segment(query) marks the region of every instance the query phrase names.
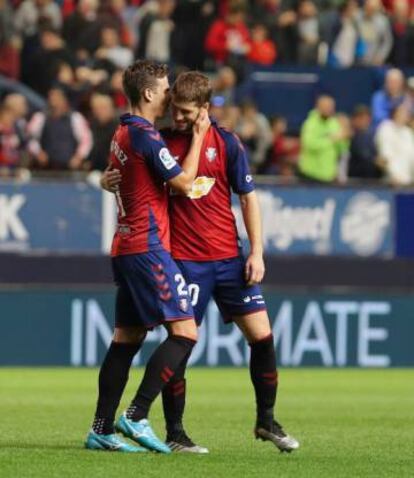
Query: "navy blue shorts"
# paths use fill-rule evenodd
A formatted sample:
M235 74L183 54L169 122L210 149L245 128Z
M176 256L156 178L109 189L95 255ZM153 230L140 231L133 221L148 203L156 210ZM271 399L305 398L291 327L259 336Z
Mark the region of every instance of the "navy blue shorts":
M169 253L165 249L137 254L116 256L112 258L112 263L114 279L118 287L116 300L115 327L120 327L142 326L149 329L166 322L191 319L194 317L187 286L181 272Z
M225 322L230 322L233 317L247 315L262 310L266 310L266 305L259 285L247 286L244 277L245 257L239 257L217 261L199 262L183 260L175 260L187 283L191 296L196 322L200 325L211 297L213 297L222 315Z

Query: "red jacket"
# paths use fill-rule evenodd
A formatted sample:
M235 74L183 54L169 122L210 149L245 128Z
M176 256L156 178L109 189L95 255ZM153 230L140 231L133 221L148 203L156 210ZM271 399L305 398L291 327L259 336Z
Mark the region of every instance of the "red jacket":
M230 53L231 53L228 48L228 43L233 35L240 46L249 44L250 40L249 31L245 23L241 22L235 25L227 24L224 19L218 19L211 25L206 37L205 44L206 51L218 62L222 62L226 60Z
M250 62L265 65L269 65L273 64L276 58L277 54L276 48L273 42L269 39L262 42L251 42L251 48L249 53L248 58Z

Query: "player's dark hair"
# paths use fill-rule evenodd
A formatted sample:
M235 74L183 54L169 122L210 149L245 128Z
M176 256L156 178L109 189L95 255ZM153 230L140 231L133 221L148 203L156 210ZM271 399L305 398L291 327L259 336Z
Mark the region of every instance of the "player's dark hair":
M205 75L197 71L189 71L179 74L172 88L172 96L174 101L181 102L194 102L199 106L209 103L212 95L212 87L209 78Z
M155 89L157 85L157 79L161 79L168 75L168 66L165 64L161 64L148 60L138 60L131 65L124 71L122 80L124 91L131 104L133 107L138 106L143 94L146 89Z

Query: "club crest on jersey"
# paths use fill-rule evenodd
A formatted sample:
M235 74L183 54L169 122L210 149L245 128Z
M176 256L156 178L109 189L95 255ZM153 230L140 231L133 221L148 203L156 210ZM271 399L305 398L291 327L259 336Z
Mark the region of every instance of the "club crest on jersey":
M183 298L179 300L179 307L182 312L187 312L189 307L189 303L187 299Z
M206 150L206 156L209 162L213 162L216 158L217 156L217 152L216 148L212 147L208 147Z
M192 188L190 192L187 196L191 199L198 199L209 194L216 181L215 178L210 178L205 176L201 176L196 178L192 184Z
M171 169L176 165L176 161L175 160L172 156L167 148L162 148L159 152L159 157L161 161L167 170Z

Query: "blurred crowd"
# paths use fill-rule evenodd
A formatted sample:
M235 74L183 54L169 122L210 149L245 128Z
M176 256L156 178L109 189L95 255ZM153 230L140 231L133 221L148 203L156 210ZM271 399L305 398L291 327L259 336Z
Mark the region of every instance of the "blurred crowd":
M0 74L28 86L45 100L45 108L34 108L23 92L3 92L0 99L0 174L27 177L30 171L102 171L106 165L110 141L120 115L128 106L122 91L122 70L136 58L148 58L170 64L175 73L185 69L199 69L211 75L213 84L212 113L222 125L237 132L248 150L253 172L309 181L344 182L350 177L384 179L397 186L414 183L414 138L413 134L414 82L395 67L414 66L414 12L412 0L367 0L360 2L353 0L26 0L0 0ZM334 98L321 96L303 124L299 135L292 136L285 117L265 117L249 98L239 98L236 94L252 64L270 65L279 63L347 67L355 65L395 65L387 73L384 88L375 93L370 104L357 106L351 116L336 113Z

